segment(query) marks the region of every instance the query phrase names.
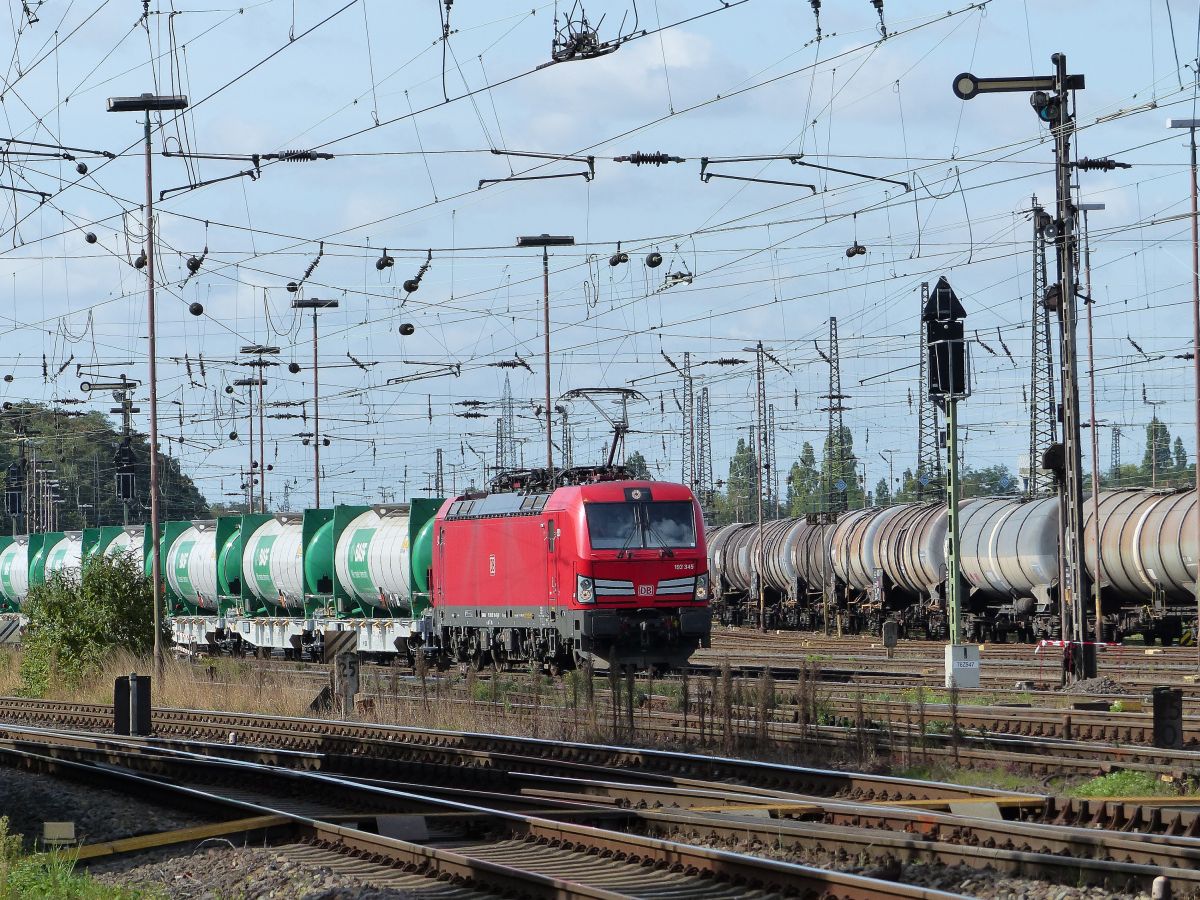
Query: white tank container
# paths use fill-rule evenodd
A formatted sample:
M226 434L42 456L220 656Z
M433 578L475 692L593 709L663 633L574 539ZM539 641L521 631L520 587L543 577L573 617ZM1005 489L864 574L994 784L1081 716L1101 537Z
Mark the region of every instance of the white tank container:
M65 532L60 540L54 544L47 554L44 569L46 581L56 572L73 571L77 573L82 569L82 532Z
M17 538L0 553L0 593L9 601L20 605L28 592L28 538L23 536Z
M125 529L112 538L107 545L99 548L98 553L103 556L111 556L121 554L128 554L140 567L144 560L144 530L130 527Z
M1009 498L979 498L963 508L960 526L961 563L963 576L975 590L991 597L1003 600L1043 596L1058 580L1058 500L1054 496L1030 501L1016 500Z
M392 512L382 517L371 509L354 518L339 536L334 556L336 574L342 587L354 597L375 607L400 612L411 608L411 576L409 530L409 515L405 512Z
M206 610L216 610L218 606L216 590L216 560L215 543L216 531L214 523L199 523L191 526L174 541L168 550L166 558L166 576L171 589L180 597Z
M242 568L244 583L255 597L265 602L283 606L303 606L302 520L300 516L279 515L265 522L246 536L243 545Z

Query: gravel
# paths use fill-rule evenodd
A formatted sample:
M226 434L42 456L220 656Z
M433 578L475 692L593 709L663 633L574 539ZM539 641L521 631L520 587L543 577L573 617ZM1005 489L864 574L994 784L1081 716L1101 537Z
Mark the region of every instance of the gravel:
M754 841L734 841L704 840L695 835L674 835L670 839L764 857L956 893L985 900L1150 900L1149 892L1139 892L1098 886L1075 886L1019 877L987 870L980 870L961 865L949 866L925 863L901 863L894 858L861 866L835 851L793 849L783 850ZM1184 900L1195 896L1177 886L1174 895L1175 900Z
M100 882L161 892L165 888L172 900L216 900L220 898L255 898L259 900L374 900L411 900L415 895L408 891L373 887L323 866L315 866L290 859L283 853L269 848L233 847L227 842L211 843L190 853L177 848L89 867Z
M1125 694L1130 693L1125 687L1107 676L1077 681L1062 688L1062 693L1075 694L1098 695L1109 694Z
M9 817L9 832L23 834L27 849L41 843L44 822L74 822L77 841L91 843L189 827L210 821L185 812L145 802L119 792L0 765L0 814Z

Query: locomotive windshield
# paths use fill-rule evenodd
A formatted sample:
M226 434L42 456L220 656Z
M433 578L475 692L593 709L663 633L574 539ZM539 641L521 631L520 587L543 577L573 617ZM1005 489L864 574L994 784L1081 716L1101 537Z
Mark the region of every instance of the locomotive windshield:
M696 531L692 504L687 501L664 501L644 503L590 503L585 507L592 549L639 549L692 548L696 547Z

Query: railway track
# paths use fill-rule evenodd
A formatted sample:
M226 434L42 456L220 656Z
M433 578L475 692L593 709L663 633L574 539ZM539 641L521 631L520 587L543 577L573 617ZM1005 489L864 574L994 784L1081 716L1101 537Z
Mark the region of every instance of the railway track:
M978 791L970 800L935 783L926 799L849 802L711 781L685 789L648 788L624 765L609 766L607 782L587 774L554 781L531 793L499 780L488 797L464 789L379 781L308 769L320 754L293 753L275 763L217 757L218 746L174 741L138 741L54 730L9 727L0 740L0 752L29 767L118 782L133 790L165 791L187 802L234 809L240 816L277 817L276 840L284 840L286 852L373 880L400 867L407 886L420 887L415 878L447 879L472 892L486 884L525 896L618 897L673 893L692 897L743 896L902 897L948 896L917 887L867 879L693 845L744 846L747 842L771 847L774 854L830 862L849 857L861 861L951 864L1106 886L1115 890L1143 889L1163 874L1181 889L1200 890L1200 842L1196 817L1178 809L1156 809L1158 830L1116 835L1084 826L1086 817L1105 815L1111 825L1152 824L1144 809L1090 810L1031 795ZM425 830L421 841L381 837L396 816ZM1006 817L990 820L952 806L984 803ZM228 751L245 757L252 748L238 747Z
M6 746L4 752L29 767L120 785L125 789L172 797L187 803L229 808L244 816L276 817L291 853L349 871L368 881L397 867L435 882L447 881L487 895L606 899L659 896L767 898L801 896L837 898L937 898L954 896L930 889L682 843L618 829L481 806L365 783L357 779L195 754L163 753L159 748L127 741L97 740L88 748L85 736L54 731L25 731L20 734L21 748ZM396 816L403 818L409 839L386 836ZM591 814L610 819L611 808L602 806ZM253 789L239 786L252 778ZM354 824L335 824L350 817Z

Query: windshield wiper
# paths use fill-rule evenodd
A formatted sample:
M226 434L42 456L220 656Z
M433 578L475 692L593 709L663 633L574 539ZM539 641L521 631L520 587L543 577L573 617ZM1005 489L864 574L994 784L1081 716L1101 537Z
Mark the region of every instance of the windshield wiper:
M637 512L635 507L635 514L626 538L622 545L618 550L616 556L617 559L623 559L627 555L632 556L632 551L629 546L633 538L638 535L639 530L638 525Z
M666 546L666 540L654 528L651 523L648 504L643 504L643 522L647 535L659 541L660 556L674 558L674 552L670 547Z

